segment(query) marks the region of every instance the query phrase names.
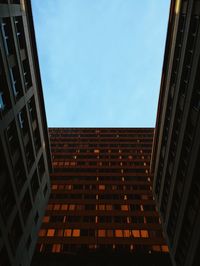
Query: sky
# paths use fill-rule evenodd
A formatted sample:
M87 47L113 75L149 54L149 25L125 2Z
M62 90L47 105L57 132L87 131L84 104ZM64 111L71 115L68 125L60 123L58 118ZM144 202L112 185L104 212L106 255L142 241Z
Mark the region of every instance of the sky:
M154 127L155 123L161 76L164 52L169 11L169 0L88 0L33 0L32 4L39 60L44 94L47 119L49 127Z

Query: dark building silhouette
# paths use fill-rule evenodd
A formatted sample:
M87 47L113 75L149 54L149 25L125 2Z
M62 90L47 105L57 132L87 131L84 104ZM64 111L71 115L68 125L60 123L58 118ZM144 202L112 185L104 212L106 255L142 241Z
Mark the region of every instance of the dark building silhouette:
M8 266L12 265L25 266L29 265L32 257L37 240L37 236L48 200L50 192L49 173L48 169L51 165L47 126L44 105L36 47L30 1L21 1L21 5L19 0L5 1L0 0L0 5L0 266Z
M159 211L161 215L164 232L166 236L170 251L173 261L173 265L182 266L196 266L200 265L200 165L200 63L200 1L172 1L171 5L167 37L164 60L156 126L151 167L151 171L154 172L154 184L153 189Z
M114 265L122 265L125 258L129 258L133 265L170 265L168 254L168 249L163 238L160 222L152 194L152 176L149 172L149 168L154 130L150 128L79 128L53 128L49 129L53 162L53 172L51 176L51 186L52 192L40 232L36 255L33 265L44 265L48 260L48 265L65 265L66 261L73 261L73 265L82 263L100 265Z

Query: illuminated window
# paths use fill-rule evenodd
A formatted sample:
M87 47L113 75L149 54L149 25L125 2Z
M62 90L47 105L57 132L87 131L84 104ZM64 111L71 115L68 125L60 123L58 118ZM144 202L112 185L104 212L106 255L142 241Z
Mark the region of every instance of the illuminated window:
M99 185L99 190L105 190L105 185Z
M98 223L98 216L96 216L95 219L95 223Z
M50 218L49 216L44 216L43 221L43 223L48 223Z
M115 236L118 237L123 237L123 233L122 230L116 229L115 232Z
M161 248L163 252L169 252L169 249L167 245L162 245Z
M65 229L64 232L64 236L67 237L71 237L72 230L70 229Z
M62 204L61 206L61 210L68 210L68 204Z
M47 232L47 236L49 237L53 237L55 233L55 229L48 229Z
M149 235L147 230L141 230L141 237L146 238L150 237L149 236Z
M55 253L59 253L61 250L61 244L53 244L52 248L52 252Z
M107 237L113 237L113 230L107 230Z
M58 185L54 185L56 184L52 185L52 190L57 190L58 189Z
M124 195L124 200L127 200L127 195Z
M72 236L75 237L79 237L80 235L80 229L73 229L73 233Z
M106 210L112 210L112 205L106 205Z
M130 155L129 154L128 159L132 160L130 159L132 159L134 158Z
M69 206L69 210L75 210L75 205L74 204L70 204Z
M55 210L59 210L60 208L60 204L55 204L53 209Z
M138 238L140 237L140 234L139 230L132 230L132 233L133 237Z
M99 149L95 149L94 152L95 153L99 153L100 152Z
M130 217L127 217L127 222L129 225L130 221Z
M76 164L76 162L70 162L70 166L75 166Z
M98 237L105 237L106 235L106 231L103 229L99 229L98 232Z
M40 237L42 237L46 235L46 229L40 229L39 234Z
M144 211L143 205L140 205L141 212L142 211Z
M128 205L121 205L121 210L124 211L128 211Z
M130 230L124 230L124 237L130 237Z

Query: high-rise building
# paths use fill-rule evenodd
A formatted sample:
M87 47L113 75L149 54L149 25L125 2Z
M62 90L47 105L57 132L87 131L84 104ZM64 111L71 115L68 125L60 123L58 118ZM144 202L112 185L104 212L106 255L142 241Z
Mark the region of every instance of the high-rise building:
M134 259L135 265L161 265L170 265L168 254L168 248L164 241L159 218L152 195L152 176L149 171L153 135L154 131L152 128L53 128L49 129L53 164L53 172L51 176L51 187L52 191L39 236L34 265L44 265L46 260L51 265L63 265L66 260L65 255L74 255L73 265L78 265L83 258L83 253L91 262L93 253L99 254L103 252L104 256L94 260L102 266L111 254L132 254L140 257ZM120 261L119 257L115 258L115 265L122 265L126 256L122 256ZM62 264L57 264L60 257Z
M171 256L173 261L173 265L182 266L196 266L200 265L200 165L200 1L195 0L187 1L188 0L176 1L172 0L171 5L166 44L162 76L154 143L151 167L152 172L154 172L154 184L153 189L159 211L162 219L163 229L167 239Z
M49 171L51 164L49 143L42 89L36 46L30 2L15 0L5 1L0 0L0 5L0 266L29 266L37 240L37 236L48 200L50 192Z

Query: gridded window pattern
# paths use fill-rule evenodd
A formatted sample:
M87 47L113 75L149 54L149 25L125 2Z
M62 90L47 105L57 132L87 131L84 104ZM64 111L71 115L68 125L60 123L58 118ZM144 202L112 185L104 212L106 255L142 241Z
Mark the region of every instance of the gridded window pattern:
M107 247L108 243L112 243L111 248L115 250L123 244L128 246L128 251L135 251L134 245L142 245L147 248L145 252L160 252L168 250L163 248L165 244L162 236L160 223L152 196L152 177L149 172L150 158L153 134L153 129L71 129L53 128L49 130L50 136L54 171L51 177L51 187L52 191L49 203L47 207L42 227L39 233L40 252L46 252L48 244L51 240L52 246L47 249L51 252L66 252L70 249L71 241L78 241L79 246L84 245L89 249L94 249L100 247ZM74 251L79 249L74 247Z

